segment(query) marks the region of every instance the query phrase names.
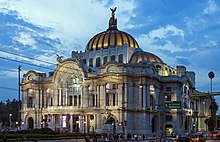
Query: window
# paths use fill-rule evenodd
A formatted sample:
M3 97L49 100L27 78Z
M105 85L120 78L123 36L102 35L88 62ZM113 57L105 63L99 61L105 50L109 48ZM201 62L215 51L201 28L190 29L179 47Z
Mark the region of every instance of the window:
M106 55L103 59L103 65L107 63L108 57Z
M74 106L77 106L77 95L74 95Z
M70 106L74 105L72 103L72 96L69 96L69 106Z
M79 106L81 106L81 96L80 95L78 96L79 102Z
M118 57L118 61L119 63L123 63L123 54L120 54Z
M96 67L100 67L100 57L97 57L96 60Z
M166 123L168 121L172 121L172 115L166 115Z
M165 95L165 101L171 101L171 95L167 95L166 97Z
M89 66L92 67L93 67L93 58L90 58L89 61Z
M166 87L166 92L171 92L172 90L172 88L170 87Z
M32 97L29 97L28 100L27 104L27 108L32 108L33 106L33 101Z
M106 93L106 106L109 106L109 95L110 94Z
M83 63L86 64L86 59L83 59Z
M117 105L116 104L116 96L114 92L113 94L113 106Z
M115 55L112 55L111 57L111 61L115 61Z

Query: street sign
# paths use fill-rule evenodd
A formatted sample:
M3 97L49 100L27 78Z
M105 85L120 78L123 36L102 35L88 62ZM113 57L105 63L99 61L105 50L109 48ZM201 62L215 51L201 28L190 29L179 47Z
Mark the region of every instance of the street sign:
M164 108L173 109L181 109L182 108L181 105L181 101L165 101L164 106L166 107Z

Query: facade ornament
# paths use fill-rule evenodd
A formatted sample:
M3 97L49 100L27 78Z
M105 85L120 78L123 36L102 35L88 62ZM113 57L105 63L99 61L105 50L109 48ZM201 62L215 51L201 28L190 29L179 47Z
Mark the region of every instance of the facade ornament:
M61 59L64 57L62 56L58 56L60 55L56 54L57 56L57 62L62 63L65 61Z
M112 8L109 9L112 11L112 16L109 21L109 28L117 28L117 18L115 18L115 12L117 8L116 6L114 9Z

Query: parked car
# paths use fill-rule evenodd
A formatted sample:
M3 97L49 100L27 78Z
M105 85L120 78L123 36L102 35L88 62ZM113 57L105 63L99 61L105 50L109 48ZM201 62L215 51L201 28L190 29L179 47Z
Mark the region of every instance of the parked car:
M190 138L187 136L180 136L178 140L178 142L190 142Z
M177 138L171 137L166 137L164 141L165 142L177 142Z
M210 135L211 139L215 139L220 138L220 130L215 130L213 131L212 131Z
M206 140L205 135L204 137L203 133L194 133L196 134L192 134L190 137L190 142L205 142Z

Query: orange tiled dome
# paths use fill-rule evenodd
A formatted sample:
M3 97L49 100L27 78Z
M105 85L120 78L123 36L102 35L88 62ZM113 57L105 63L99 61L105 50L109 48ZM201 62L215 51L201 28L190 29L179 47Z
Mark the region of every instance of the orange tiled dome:
M133 54L130 59L130 63L138 63L142 61L148 61L160 63L164 63L162 59L161 59L157 56L153 54L148 52L144 52L143 50L139 49L137 49L139 50L134 53Z

